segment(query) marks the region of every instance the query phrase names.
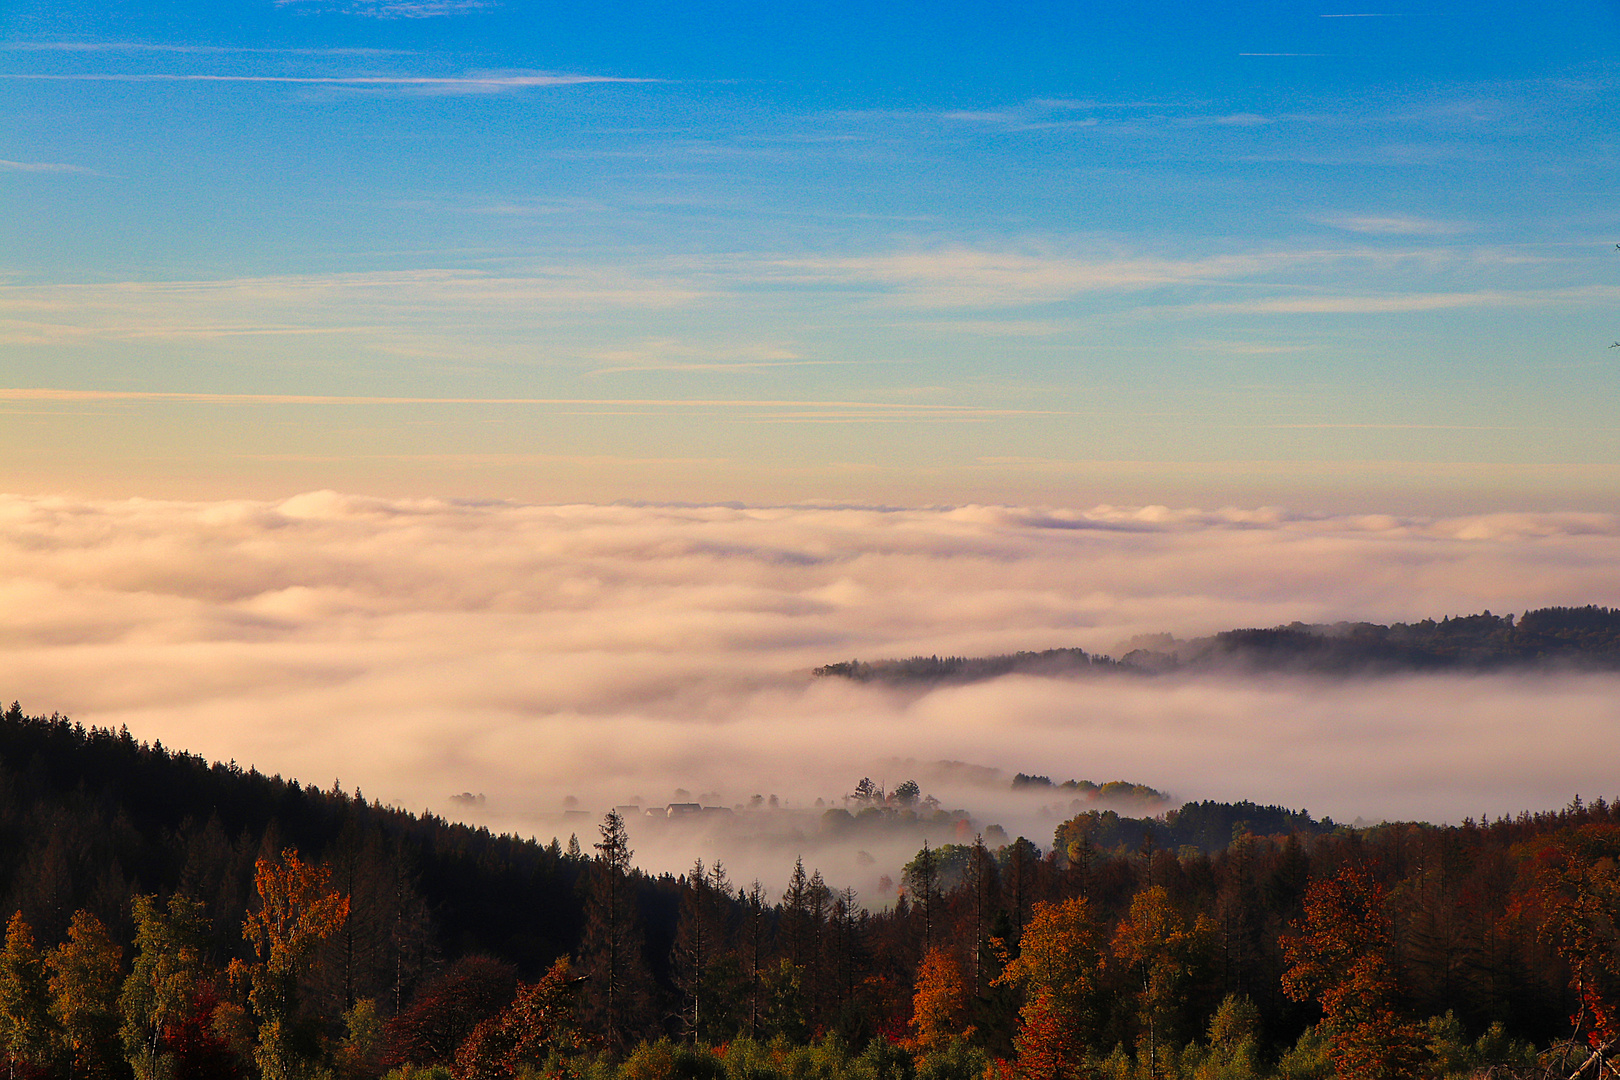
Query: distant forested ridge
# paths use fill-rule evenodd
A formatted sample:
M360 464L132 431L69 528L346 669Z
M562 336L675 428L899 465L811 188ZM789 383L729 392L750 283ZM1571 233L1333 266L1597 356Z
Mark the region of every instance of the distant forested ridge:
M1005 675L1070 676L1101 672L1153 674L1175 671L1291 671L1335 675L1552 668L1620 670L1620 609L1590 605L1582 607L1550 607L1527 612L1518 618L1485 613L1386 625L1363 622L1324 624L1295 623L1271 628L1234 629L1183 642L1161 634L1141 646L1125 649L1118 658L1067 648L975 658L927 656L873 661L849 660L812 669L815 676L897 684L977 681Z
M1399 823L1352 829L1284 807L1204 801L1143 818L1090 807L1059 823L1047 848L1028 839L924 845L902 870L897 902L878 912L797 860L778 900L702 861L680 876L638 872L623 818L611 810L584 845L537 844L265 775L14 707L0 716L0 914L8 917L0 960L0 1071L23 1080L1081 1080L1270 1080L1614 1077L1620 1025L1620 805L1576 799L1562 811L1445 826ZM1065 790L1047 777L1019 775L1017 786ZM928 799L909 781L897 796L920 805Z
M837 676L859 681L906 682L977 681L1014 673L1040 675L1064 675L1086 670L1094 666L1117 667L1108 657L1092 656L1078 648L1062 648L1042 651L974 658L926 656L868 662L853 660L814 668L815 676Z

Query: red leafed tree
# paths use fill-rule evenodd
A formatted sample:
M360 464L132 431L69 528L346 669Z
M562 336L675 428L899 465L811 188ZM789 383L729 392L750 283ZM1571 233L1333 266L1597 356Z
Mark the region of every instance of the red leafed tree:
M1072 1018L1058 1004L1056 995L1051 989L1042 987L1022 1008L1018 1033L1014 1040L1017 1074L1023 1080L1070 1080L1082 1074L1083 1046L1075 1040L1072 1029Z
M1281 943L1284 959L1290 966L1281 979L1284 992L1295 1000L1316 999L1321 1006L1333 1067L1340 1080L1400 1080L1424 1075L1426 1049L1420 1028L1402 1017L1398 1009L1395 977L1389 961L1390 930L1383 887L1358 867L1347 866L1331 879L1315 882L1306 893L1303 921Z
M499 1013L511 1001L517 981L514 966L488 957L474 956L460 959L444 973L423 987L406 1010L388 1022L385 1028L383 1061L384 1067L449 1065L461 1044L481 1022Z
M1569 967L1578 1006L1572 1021L1575 1038L1583 1038L1600 1055L1620 1040L1620 864L1620 825L1588 824L1562 835L1542 855L1538 872L1538 898L1544 911L1541 936L1552 944Z
M504 1012L483 1022L464 1040L456 1054L453 1071L458 1080L505 1080L516 1075L521 1065L541 1065L551 1051L567 1054L579 1052L593 1042L578 1023L576 1007L577 990L581 980L574 977L567 957L559 958L539 983L520 986L516 998Z
M213 1018L219 1003L218 995L211 986L206 985L199 990L189 1015L164 1030L165 1047L175 1056L171 1080L234 1080L241 1074L228 1042L214 1031Z

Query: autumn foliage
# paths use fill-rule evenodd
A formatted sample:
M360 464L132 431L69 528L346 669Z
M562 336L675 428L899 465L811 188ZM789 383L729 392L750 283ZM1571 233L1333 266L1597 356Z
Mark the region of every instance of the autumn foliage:
M1320 1005L1335 1074L1342 1080L1393 1080L1421 1075L1426 1054L1419 1028L1400 1013L1394 971L1389 957L1390 925L1384 888L1356 866L1346 866L1330 879L1313 883L1305 898L1304 917L1297 931L1280 939L1283 956L1290 966L1281 977L1284 993L1298 1001L1314 998Z
M649 876L630 863L631 821L607 822L601 843L533 844L233 770L47 720L0 715L0 846L0 895L11 903L0 962L0 1077L4 1080L380 1080L536 1080L1272 1080L1401 1077L1612 1080L1620 1007L1620 809L1600 800L1552 813L1449 826L1402 823L1347 829L1281 808L1202 803L1156 818L1128 819L1092 808L1058 825L1050 851L1028 838L927 843L899 891L865 899L788 859L780 899L708 863L683 876ZM927 799L907 806L922 831Z

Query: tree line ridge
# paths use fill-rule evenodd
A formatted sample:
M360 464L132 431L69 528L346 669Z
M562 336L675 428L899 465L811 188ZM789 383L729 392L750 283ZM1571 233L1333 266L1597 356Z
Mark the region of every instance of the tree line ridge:
M1620 667L1620 609L1591 605L1535 609L1520 616L1477 614L1386 625L1367 622L1320 624L1293 623L1277 627L1234 629L1182 642L1167 634L1127 644L1118 658L1069 647L981 657L931 656L831 663L811 669L814 676L900 684L979 681L1011 674L1056 677L1104 672L1148 675L1179 671L1288 671L1336 675L1564 668L1613 670Z

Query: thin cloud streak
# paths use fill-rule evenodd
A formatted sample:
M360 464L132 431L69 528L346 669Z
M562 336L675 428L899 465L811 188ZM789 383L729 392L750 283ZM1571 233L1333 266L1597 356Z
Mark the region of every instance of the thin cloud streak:
M77 165L49 162L30 162L6 160L0 160L0 172L56 173L94 175L101 175L95 170Z
M719 303L760 305L833 287L849 297L848 305L926 310L1014 308L1168 288L1238 288L1270 295L1187 307L1166 296L1162 306L1208 312L1385 311L1502 304L1521 306L1608 300L1616 291L1604 286L1398 293L1386 296L1300 296L1343 267L1379 274L1383 283L1398 270L1505 264L1495 250L1352 247L1262 251L1184 259L1122 253L954 247L845 256L785 257L762 254L720 254L635 265L595 264L541 266L504 275L447 269L180 281L132 281L104 284L0 285L0 337L33 344L61 338L232 333L253 327L270 334L297 326L388 327L394 332L433 332L427 323L473 319L482 327L533 323L536 305L555 305L576 314L581 308L661 308ZM723 360L709 348L687 347L694 361ZM1011 334L1023 327L1057 325L1026 320L1008 325ZM980 320L964 325L970 331L993 329Z
M761 399L438 397L216 393L45 388L0 388L0 401L58 402L71 403L113 402L196 405L247 406L307 405L312 406L422 406L445 405L509 406L647 407L666 410L715 408L745 410L780 409L808 411L775 413L777 418L827 416L876 415L946 417L1068 416L1076 413L1060 410L1002 409L963 405L823 400ZM839 410L835 414L815 410Z
M359 47L305 48L283 48L160 43L101 41L74 42L65 41L40 42L0 42L0 51L25 52L149 52L183 54L247 54L321 56L385 56L416 55L412 50Z
M329 0L275 0L275 6L303 12L343 14L382 19L423 19L469 14L498 7L496 0L352 0L346 4Z
M1325 216L1315 219L1324 224L1354 232L1379 235L1408 236L1446 236L1468 231L1472 226L1400 214L1385 214L1351 215L1347 214Z
M606 83L649 83L663 80L644 78L543 73L527 75L436 77L422 76L292 76L162 73L0 73L0 79L38 81L221 83L246 83L484 89L508 89Z
M1498 290L1446 293L1278 298L1190 305L1182 310L1209 313L1297 314L1364 314L1424 312L1457 308L1514 306L1523 307L1583 303L1595 300L1620 298L1620 288L1604 286L1585 286L1567 289L1514 291Z

